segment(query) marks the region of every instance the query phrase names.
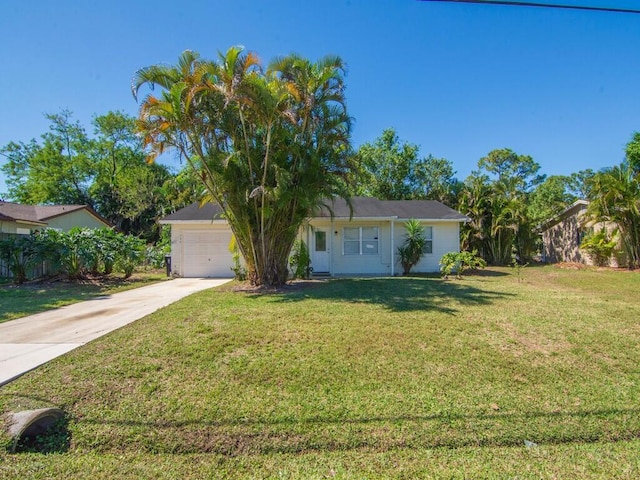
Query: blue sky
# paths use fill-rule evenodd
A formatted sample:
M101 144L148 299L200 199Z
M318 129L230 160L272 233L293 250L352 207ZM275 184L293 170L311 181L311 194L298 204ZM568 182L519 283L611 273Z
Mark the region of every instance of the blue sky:
M349 113L355 118L354 145L373 140L386 128L395 127L401 139L420 145L422 154L448 158L462 180L476 167L477 160L493 149L506 147L533 157L547 175L566 174L587 168L597 169L621 162L625 146L634 131L640 131L640 15L499 6L421 2L414 0L326 0L320 2L265 0L154 1L112 0L107 2L23 0L1 0L0 5L0 146L37 137L49 128L43 114L68 109L89 130L92 117L116 109L135 115L138 108L130 93L130 80L136 69L156 63L173 63L184 49L197 50L203 57L214 58L217 52L239 44L258 53L265 63L275 56L295 52L315 60L326 54L338 54L348 63L347 92ZM582 4L638 8L638 0L581 0ZM0 177L0 192L5 191L4 179Z

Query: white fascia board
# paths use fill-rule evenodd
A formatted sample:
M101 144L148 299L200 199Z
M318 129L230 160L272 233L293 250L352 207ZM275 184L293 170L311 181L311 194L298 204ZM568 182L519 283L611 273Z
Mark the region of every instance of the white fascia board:
M225 220L221 220L216 220L159 220L158 223L163 224L174 225L172 224L183 225L224 225L229 223Z
M422 223L465 223L469 221L469 219L428 219L418 218L414 220L417 220ZM406 218L398 218L397 221L407 221L412 219Z
M363 221L369 222L378 221L389 221L398 220L398 216L386 217L342 217L334 216L333 218L329 217L312 217L309 222L311 223L315 222L320 223L320 222L343 221L352 221L350 222Z
M333 217L333 221L349 221L353 222L362 221L370 222L379 221L394 221L401 222L410 220L410 218L401 218L396 216L386 217L352 217L351 219L348 217L339 217ZM470 219L441 219L419 218L415 219L421 222L432 223L466 223ZM331 221L330 217L314 217L310 219L310 223L317 222L317 223Z
M34 221L18 219L15 219L14 222L18 224L30 225L37 226L46 226L49 224L48 223L40 221Z

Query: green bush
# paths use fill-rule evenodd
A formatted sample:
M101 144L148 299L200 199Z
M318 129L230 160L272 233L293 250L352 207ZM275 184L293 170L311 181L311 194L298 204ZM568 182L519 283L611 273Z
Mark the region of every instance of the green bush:
M402 245L398 249L398 254L400 258L400 262L403 268L403 275L408 275L412 267L416 265L420 261L424 254L424 250L426 242L426 238L423 226L421 224L417 219L410 219L405 224L405 239Z
M135 268L143 263L145 251L145 243L142 239L129 235L118 234L113 245L115 252L114 268L118 271L124 273L124 279L129 278L132 274Z
M108 228L94 229L76 227L67 232L63 232L49 229L30 235L13 236L8 239L0 241L0 258L7 263L16 283L21 283L28 279L29 271L40 262L47 262L47 274L51 276L62 273L72 280L77 280L89 273L96 275L103 274L108 275L115 269L124 273L127 279L136 267L141 264L144 258L144 242L136 237L124 235Z
M60 255L59 259L61 270L71 280L76 280L81 278L86 274L90 272L98 273L98 265L100 260L100 256L110 256L110 254L100 251L106 248L100 238L91 229L75 227L68 232L59 232L59 240Z
M289 263L291 268L291 274L293 279L301 278L302 279L309 279L313 270L311 266L311 259L309 251L305 242L298 238L294 244L291 255L289 259Z
M163 225L160 234L160 238L155 245L148 245L146 248L144 262L145 266L156 269L164 268L165 256L170 255L171 251L171 231L169 225Z
M452 273L456 273L456 278L460 279L465 270L471 270L480 268L484 268L488 265L485 260L478 256L476 249L471 252L466 251L458 252L449 252L443 255L441 259L440 258L441 273L444 278L448 278Z
M609 237L609 236L603 227L599 232L586 235L580 246L581 249L586 251L596 266L604 266L608 265L611 257L617 245L617 241L614 234L614 238Z
M245 267L241 264L241 258L239 249L234 235L232 237L228 247L229 251L232 253L232 257L233 265L231 269L234 273L234 278L239 281L245 281L247 278L247 271Z
M13 235L0 241L0 259L5 262L12 275L14 283L21 284L27 280L31 269L39 263L45 261L49 253L50 246L38 233L27 235Z

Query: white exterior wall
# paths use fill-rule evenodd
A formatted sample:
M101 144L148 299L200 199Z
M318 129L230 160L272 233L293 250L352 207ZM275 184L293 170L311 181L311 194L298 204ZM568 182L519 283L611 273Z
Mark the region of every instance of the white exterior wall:
M451 251L460 252L460 223L456 222L421 222L424 227L430 226L433 230L433 248L431 254L425 254L419 263L411 269L411 273L419 273L438 272L440 269L439 261L444 254ZM396 248L404 243L405 232L404 221L398 221L395 226L395 240ZM402 274L402 267L398 258L396 258L396 274Z
M331 260L330 275L380 275L387 276L392 275L392 253L395 263L393 270L393 275L402 275L402 268L397 253L398 247L403 243L405 233L404 220L393 220L394 240L391 244L391 220L365 221L356 221L336 220L332 222L314 220L310 230L302 237L311 250L312 247L312 229L316 227L326 229L329 233L328 239ZM433 230L433 253L425 255L418 265L414 266L412 271L417 273L438 272L440 268L439 261L443 254L451 251L460 252L460 222L423 222L423 226L431 226ZM343 251L344 227L370 227L375 225L379 230L378 255L345 255Z

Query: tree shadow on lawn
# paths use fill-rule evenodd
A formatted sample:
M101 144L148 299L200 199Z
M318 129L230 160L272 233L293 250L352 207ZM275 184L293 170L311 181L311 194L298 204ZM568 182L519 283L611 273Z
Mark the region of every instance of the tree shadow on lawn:
M611 442L637 439L637 422L629 421L638 417L639 409L612 409L568 412L551 412L493 413L470 415L447 413L437 415L358 418L327 418L319 417L302 420L257 420L245 419L234 421L186 421L98 420L85 417L79 420L78 424L103 425L115 432L121 427L135 429L139 438L148 437L158 443L150 445L157 454L166 449L168 453L214 453L228 455L290 453L303 453L311 451L345 451L364 448L385 451L401 448L441 448L525 446L525 441L540 445ZM182 445L176 449L175 445L163 445L163 438L172 443L177 439L182 439ZM610 428L614 420L618 427ZM344 431L335 428L344 425Z
M15 318L17 313L21 316L26 316L57 308L72 303L100 298L108 298L108 295L103 294L101 288L97 286L84 286L80 287L72 284L65 284L52 287L47 285L11 286L0 287L0 323Z
M421 311L435 311L452 315L466 306L477 305L487 305L498 299L512 297L516 295L477 287L458 281L444 281L438 278L420 277L392 277L387 278L360 278L338 279L312 284L306 287L271 296L277 301L288 302L296 302L310 300L323 300L338 302L380 305L394 312ZM255 296L261 296L265 294L254 293Z

